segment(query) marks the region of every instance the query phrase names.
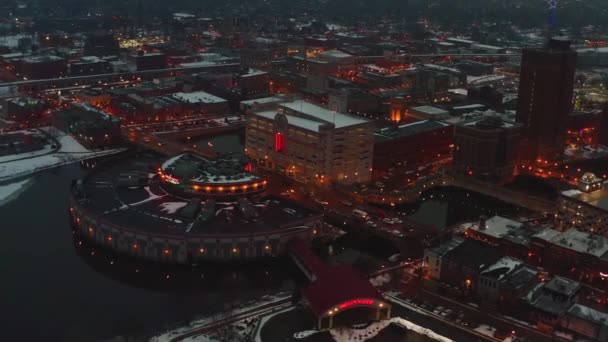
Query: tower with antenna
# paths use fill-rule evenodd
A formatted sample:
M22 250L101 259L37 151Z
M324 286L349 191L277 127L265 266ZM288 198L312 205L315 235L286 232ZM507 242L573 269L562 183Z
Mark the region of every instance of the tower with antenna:
M548 33L550 37L552 33L556 26L557 22L557 12L558 0L548 0L549 9L548 18Z

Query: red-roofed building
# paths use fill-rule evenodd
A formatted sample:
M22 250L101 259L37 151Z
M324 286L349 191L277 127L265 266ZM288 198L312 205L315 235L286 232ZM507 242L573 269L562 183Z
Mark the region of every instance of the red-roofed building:
M365 323L390 318L391 306L374 287L374 286L350 265L343 265L335 267L330 267L311 251L305 240L295 239L290 243L291 253L294 260L312 282L309 286L302 290L303 295L318 319L318 329L330 329L336 325L349 325Z

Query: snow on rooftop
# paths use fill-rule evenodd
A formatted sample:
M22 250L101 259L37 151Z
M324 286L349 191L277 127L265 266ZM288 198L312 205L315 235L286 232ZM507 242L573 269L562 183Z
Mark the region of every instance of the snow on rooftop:
M449 37L451 38L447 38L447 41L455 42L468 43L472 44L476 42L474 41L464 37Z
M468 105L458 106L453 107L454 110L471 109L485 108L486 106L482 104L472 104Z
M562 233L558 231L553 229L546 228L540 232L534 235L533 236L533 237L547 241L551 241L554 237Z
M329 51L325 51L318 54L320 56L324 56L338 58L348 58L353 56L351 55L338 50L327 50Z
M455 94L462 95L468 95L468 90L463 88L455 88L453 89L449 89L448 91Z
M319 132L321 126L325 124L324 122L316 121L298 117L290 115L285 115L289 124L297 127L305 129L310 131ZM275 111L265 111L261 112L257 112L254 114L268 119L273 120L278 113Z
M597 257L600 257L608 251L608 238L604 237L600 235L596 235L580 231L574 228L573 228L553 237L550 241L552 243L577 252L582 253L590 254Z
M502 75L490 75L476 76L472 76L468 75L467 78L467 83L475 83L492 82L501 80L506 79L506 76Z
M519 222L499 216L494 216L486 221L486 226L485 230L480 229L478 224L472 227L472 229L482 232L487 235L497 238L499 238L507 234L512 230L524 225L520 222Z
M436 70L449 72L461 74L462 73L459 69L447 67L441 65L433 64L423 64L424 67Z
M608 314L580 304L573 304L568 311L568 314L572 315L585 320L604 325L608 325Z
M249 69L247 73L239 76L242 77L249 77L261 75L267 74L267 72L261 70L253 69Z
M189 103L219 103L226 102L226 100L208 93L201 91L189 93L180 92L172 94L173 97L179 100Z
M523 262L517 259L509 257L504 257L499 260L494 264L490 266L485 270L484 269L483 274L486 274L498 269L502 268L506 268L505 272L499 275L498 280L502 279L506 275L523 263Z
M423 113L434 115L444 115L449 113L449 112L443 109L437 107L429 106L417 106L419 107L414 107L410 109L412 110Z
M574 197L583 193L579 190L575 189L570 189L572 190L567 190L562 192L562 195L570 197Z
M282 103L280 106L288 109L297 112L334 124L336 128L341 128L365 123L369 122L368 120L332 111L324 107L302 100L298 100L290 102Z
M285 100L280 97L274 96L270 96L272 97L268 97L255 99L241 101L240 103L246 105L260 104L271 103L276 102L277 103Z

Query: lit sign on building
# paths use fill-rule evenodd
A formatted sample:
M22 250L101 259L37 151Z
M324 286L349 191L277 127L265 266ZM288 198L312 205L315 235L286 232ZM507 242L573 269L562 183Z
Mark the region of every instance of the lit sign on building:
M164 174L163 177L165 180L166 181L173 184L178 184L181 182L178 179L167 174Z
M276 133L275 136L275 151L278 152L282 151L285 149L286 143L286 137L284 134L280 133Z
M373 306L375 300L371 299L355 299L343 303L338 306L340 310L348 308L355 306L367 305L368 306Z

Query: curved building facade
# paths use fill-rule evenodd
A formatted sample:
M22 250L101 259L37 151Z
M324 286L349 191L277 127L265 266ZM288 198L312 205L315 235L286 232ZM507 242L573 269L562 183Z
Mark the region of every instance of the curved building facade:
M311 240L321 227L322 215L302 207L291 201L258 193L256 197L243 194L238 197L222 198L222 203L214 198L196 197L185 198L164 189L166 185L157 172L153 172L158 164L154 156L139 156L101 165L84 178L73 183L70 199L70 215L73 225L83 238L121 253L139 258L169 263L187 264L205 260L244 260L279 255L286 252L288 242L295 237Z

